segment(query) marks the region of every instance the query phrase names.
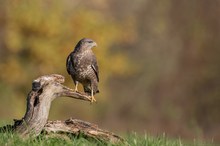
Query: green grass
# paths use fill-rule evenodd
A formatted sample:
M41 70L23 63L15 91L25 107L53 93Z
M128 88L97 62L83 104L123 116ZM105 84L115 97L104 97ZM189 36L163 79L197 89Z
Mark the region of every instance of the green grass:
M41 136L37 138L30 138L25 140L21 139L18 135L8 132L6 133L0 133L0 146L51 146L100 146L104 145L109 146L113 146L113 144L109 143L104 143L100 141L96 140L88 140L84 138L79 136L77 137L71 137L70 139L62 138L51 137ZM165 136L165 134L162 135L157 137L148 136L148 135L143 136L139 136L135 134L131 134L125 137L125 138L128 144L128 145L135 146L217 146L217 145L199 142L185 143L183 142L179 139L170 139ZM119 146L122 146L126 144L124 144L119 144Z
M139 136L135 133L128 136L127 135L127 139L126 139L131 146L217 146L217 143L216 145L212 142L205 142L197 140L193 141L184 141L180 139L172 139L165 136L167 135L163 134L160 136L154 137L146 134L143 136Z

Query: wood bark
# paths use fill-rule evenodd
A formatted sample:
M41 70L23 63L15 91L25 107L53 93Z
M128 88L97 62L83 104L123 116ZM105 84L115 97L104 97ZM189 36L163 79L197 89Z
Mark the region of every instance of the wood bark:
M48 121L49 112L51 104L53 100L59 97L69 97L86 101L91 101L91 98L85 94L77 92L75 92L71 89L61 84L65 81L63 76L56 74L52 74L50 75L45 75L40 77L36 79L32 82L32 89L29 93L27 97L27 105L26 112L24 116L21 120L15 120L14 126L6 126L1 128L1 132L5 128L10 127L17 133L24 138L31 136L37 136L43 131L49 134L52 133L66 133L76 135L83 134L85 137L97 139L108 142L116 143L125 141L122 138L108 131L100 129L97 125L91 124L91 123L71 118L65 121Z

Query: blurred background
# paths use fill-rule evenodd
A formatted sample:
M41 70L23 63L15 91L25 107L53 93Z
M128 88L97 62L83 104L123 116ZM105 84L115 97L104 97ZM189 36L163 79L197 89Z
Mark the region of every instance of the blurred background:
M209 140L220 141L220 32L220 1L216 0L209 1L203 0L184 1L174 0L135 0L125 0L121 1L115 0L95 0L91 1L81 0L65 0L61 1L43 0L0 0L0 117L0 121L10 121L21 118L24 114L26 109L26 97L31 88L32 80L42 75L54 73L64 75L66 79L65 85L74 89L73 81L66 71L66 58L80 39L85 37L92 38L99 46L93 49L97 57L100 69L100 94L96 94L97 104L93 104L64 97L53 101L50 113L50 120L64 120L72 117L96 123L102 128L119 133L137 132L141 134L147 133L155 135L165 132L168 136L189 139L199 138Z

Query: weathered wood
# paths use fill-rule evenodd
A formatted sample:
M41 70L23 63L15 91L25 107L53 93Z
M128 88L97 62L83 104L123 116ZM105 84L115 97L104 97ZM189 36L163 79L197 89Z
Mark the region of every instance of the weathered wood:
M105 142L117 143L124 142L124 140L120 137L111 132L98 128L98 126L94 124L80 120L71 118L65 121L48 121L43 130L47 133L64 133L76 135L84 135L84 136L96 139L98 139Z
M75 92L71 89L61 84L65 81L63 76L55 74L48 75L42 76L34 80L32 84L32 89L29 93L27 97L27 105L26 112L24 116L21 120L15 120L14 126L11 126L14 131L19 134L23 138L31 136L38 136L42 131L46 131L48 133L54 132L57 133L63 132L75 135L82 133L87 137L92 138L99 139L103 141L107 141L115 143L124 141L123 139L116 135L112 133L105 130L100 129L95 125L88 122L83 121L75 119L71 119L64 121L47 121L48 119L51 102L58 97L69 97L73 98L87 101L91 101L91 97L79 92Z
M74 92L70 89L60 84L64 82L64 77L60 75L54 74L51 75L48 75L42 76L33 81L32 86L32 91L28 94L27 101L27 107L25 115L20 123L16 125L15 130L17 132L24 137L26 136L33 135L39 135L47 121L49 114L51 103L55 98L63 96L67 96L79 99L90 101L90 97L88 97L79 93Z

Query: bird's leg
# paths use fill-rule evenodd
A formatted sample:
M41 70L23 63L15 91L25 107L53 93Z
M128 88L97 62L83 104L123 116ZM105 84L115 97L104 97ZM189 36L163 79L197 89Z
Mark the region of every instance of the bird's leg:
M91 103L96 102L96 100L94 96L93 89L92 87L91 94Z
M78 81L76 81L75 84L75 92L78 92Z

